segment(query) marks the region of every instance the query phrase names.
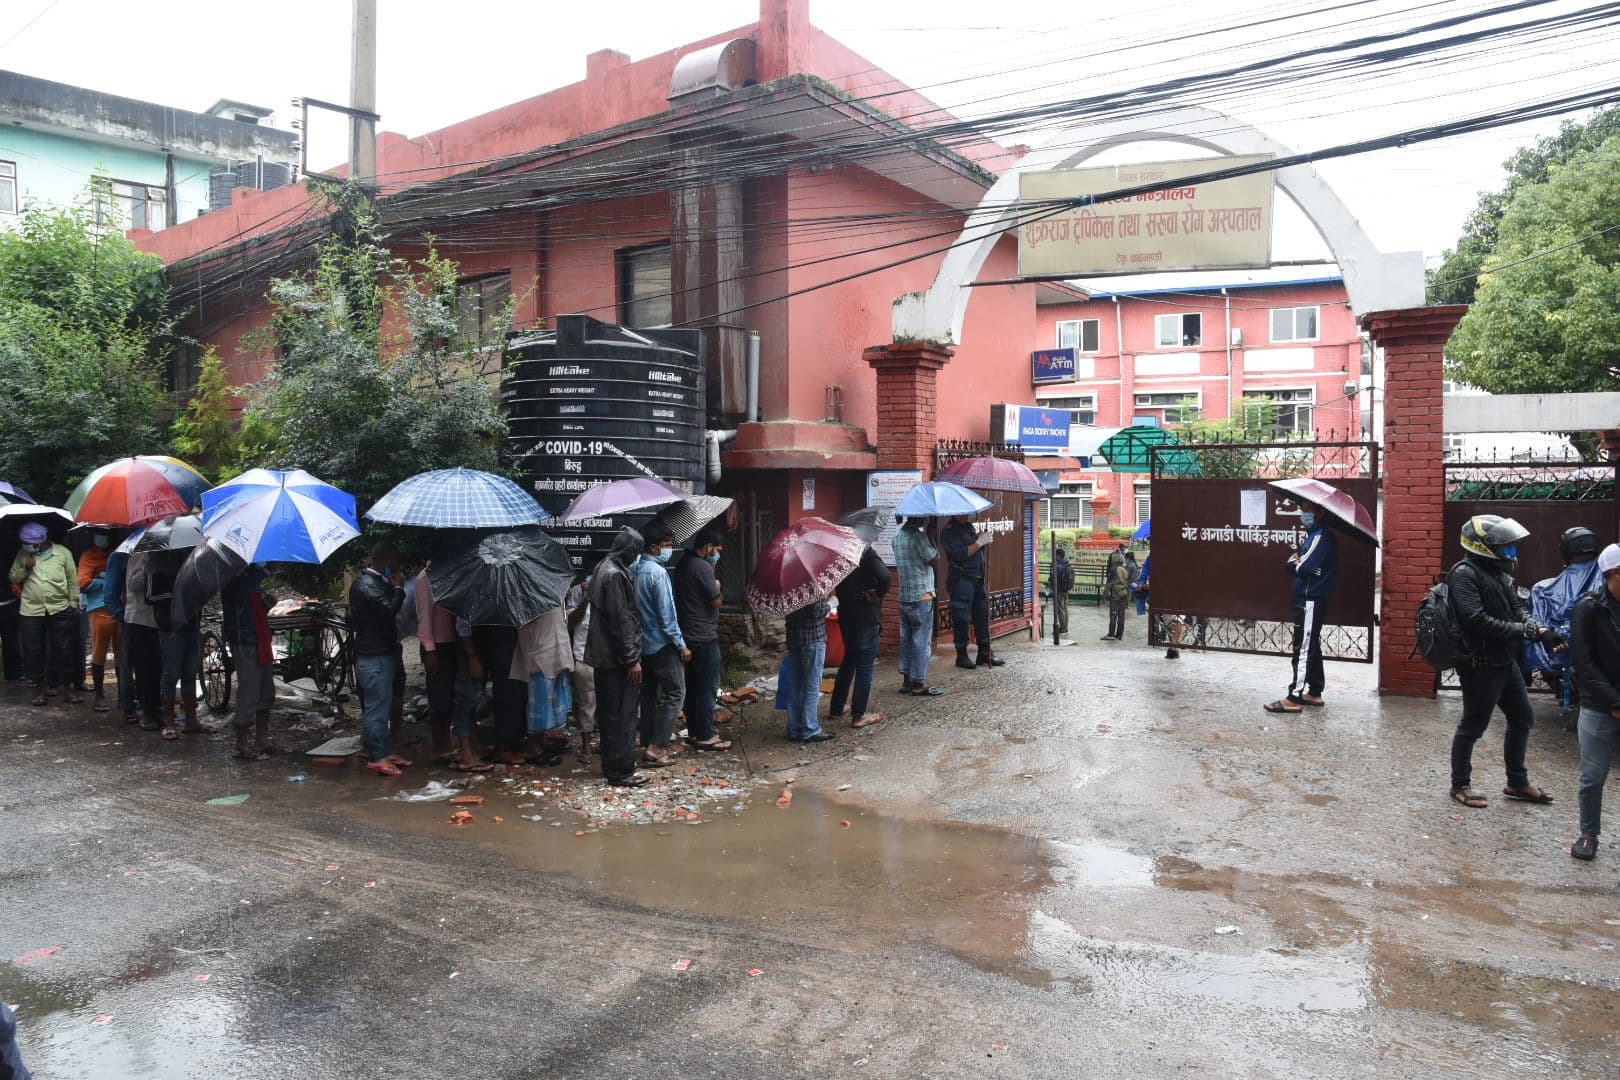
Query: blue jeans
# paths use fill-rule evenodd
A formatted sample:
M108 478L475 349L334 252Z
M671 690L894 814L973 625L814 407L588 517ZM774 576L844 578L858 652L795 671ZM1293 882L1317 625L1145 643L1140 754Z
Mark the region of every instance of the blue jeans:
M1609 713L1583 706L1580 710L1578 724L1580 751L1580 779L1577 793L1581 834L1595 836L1599 835L1603 788L1608 775L1617 736L1620 732L1620 722Z
M1135 594L1136 611L1138 615L1146 616L1148 610L1149 595L1146 591L1138 590Z
M852 719L865 716L873 680L874 669L881 637L881 624L875 623L865 626L844 627L845 656L838 669L829 707L829 716L836 716L841 713L846 700L850 701Z
M817 734L821 731L817 717L821 683L825 662L826 641L822 640L809 649L789 649L788 659L795 691L787 703L788 723L788 738L803 739Z
M931 598L900 604L900 673L914 683L926 685L928 668L932 653L935 616L935 601Z
M368 761L379 761L393 754L391 741L390 718L398 659L393 653L374 655L362 655L355 658L354 667L357 686L360 692L363 721L363 732Z
M718 640L709 642L687 642L692 656L686 675L685 692L685 711L688 735L693 741L706 742L713 739L716 734L713 721L716 697L722 676L722 652Z

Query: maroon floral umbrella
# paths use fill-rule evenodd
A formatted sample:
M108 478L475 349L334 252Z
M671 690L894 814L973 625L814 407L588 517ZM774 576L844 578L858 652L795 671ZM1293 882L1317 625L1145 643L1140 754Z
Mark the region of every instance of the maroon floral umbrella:
M939 473L935 479L953 482L964 487L981 490L1018 492L1033 497L1044 497L1047 493L1042 481L1023 464L1003 458L989 457L974 457L957 461Z
M747 599L757 611L785 615L827 598L858 566L867 543L852 529L836 525L818 517L807 517L779 533L761 553L753 578L746 590Z

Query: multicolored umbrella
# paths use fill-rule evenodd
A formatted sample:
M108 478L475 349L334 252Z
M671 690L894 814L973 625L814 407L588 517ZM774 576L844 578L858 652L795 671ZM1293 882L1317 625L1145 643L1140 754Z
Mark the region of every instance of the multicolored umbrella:
M1310 503L1337 519L1365 538L1377 544L1377 529L1371 513L1350 495L1323 481L1310 478L1291 478L1270 481L1269 486L1288 493L1295 501Z
M757 611L785 615L827 598L857 567L867 546L866 542L851 529L836 525L818 517L806 517L779 533L761 553L753 578L746 590L747 599Z
M541 523L551 519L530 495L510 479L478 470L455 468L421 473L398 484L369 509L365 516L375 521L435 528L507 528Z
M902 499L895 512L901 517L946 517L977 514L993 506L990 501L958 484L947 481L922 482L911 488Z
M0 481L0 505L21 503L32 504L36 502L29 494L20 488L6 481Z
M1048 494L1043 483L1032 471L1022 464L1005 458L989 457L974 457L957 461L939 473L936 479L950 481L964 487L985 490L1017 492L1032 497L1044 497Z
M304 471L278 471L255 469L203 494L202 530L204 535L229 547L244 563L263 562L321 563L342 545L360 534L354 497Z
M637 477L603 483L588 489L573 501L561 517L563 523L572 523L653 509L688 499L689 494L663 480L651 477Z
M142 525L167 517L189 514L200 505L202 494L211 486L206 478L190 465L176 458L166 456L145 455L120 459L94 470L75 489L65 506L77 521L116 525Z
M436 554L428 571L431 593L436 603L474 625L522 626L561 605L574 577L570 557L560 543L534 526L487 533L455 544Z

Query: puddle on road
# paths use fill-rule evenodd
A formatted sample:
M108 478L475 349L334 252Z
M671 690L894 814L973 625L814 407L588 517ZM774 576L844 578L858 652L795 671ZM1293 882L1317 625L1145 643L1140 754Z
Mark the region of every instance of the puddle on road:
M844 942L906 941L932 943L967 957L999 960L1023 953L1032 898L1052 882L1052 853L1045 841L992 827L923 821L881 814L796 787L791 805L783 809L762 798L735 815L706 819L702 825L615 826L576 836L572 825L556 828L522 819L493 801L477 812L479 823L459 830L445 823L450 811L442 804L404 804L375 801L349 808L355 815L374 825L463 836L535 869L565 875L593 891L653 909L778 924L785 920L832 925ZM499 811L506 820L499 825L488 820Z

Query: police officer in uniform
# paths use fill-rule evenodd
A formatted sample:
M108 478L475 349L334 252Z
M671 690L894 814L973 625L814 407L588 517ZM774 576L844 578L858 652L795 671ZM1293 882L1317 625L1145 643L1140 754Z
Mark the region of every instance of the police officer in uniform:
M994 657L989 636L989 608L984 549L994 541L993 533L979 534L968 517L959 515L952 518L941 534L941 543L947 558L949 570L947 580L957 667L964 668L1003 666L1004 662ZM976 662L968 657L970 624L978 646Z

